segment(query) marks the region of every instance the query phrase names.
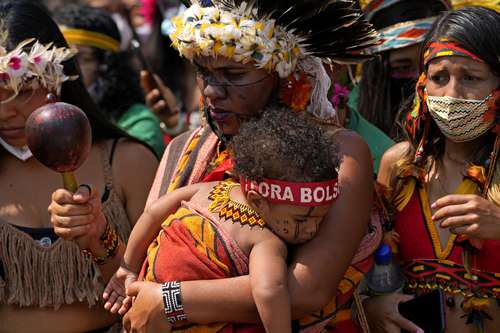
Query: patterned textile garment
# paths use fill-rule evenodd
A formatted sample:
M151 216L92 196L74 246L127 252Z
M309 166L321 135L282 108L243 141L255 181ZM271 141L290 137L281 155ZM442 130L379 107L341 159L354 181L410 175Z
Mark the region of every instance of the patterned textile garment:
M473 275L468 274L463 265L462 253L463 249L457 242L457 235L452 234L444 248L442 248L436 224L432 219L431 209L425 188L414 178L410 178L394 203L397 210L395 221L395 230L400 234L399 255L407 281L406 290L412 293L425 292L439 288L452 295L460 295L467 298L472 296L483 299L500 299L500 241L486 240L482 248L474 259ZM477 184L466 178L458 188L455 194L470 194L479 193Z
M218 160L218 146L219 142L216 136L207 128L200 128L190 133L186 133L174 139L167 149L160 164L148 201L149 204L165 193L179 187L199 182L207 178L215 181L215 177L211 177L215 172L221 175L219 166L224 162L222 161L216 166L213 162ZM338 288L338 295L323 309L305 318L294 322L293 328L295 332L321 332L324 328L331 332L359 332L352 320L351 306L353 294L361 279L371 266L372 262L371 255L380 242L380 228L380 223L377 219L374 224L376 231L367 234L363 240L352 264L348 269Z
M154 242L149 246L148 255L141 274L145 276L145 280L154 282L204 280L227 278L248 274L248 258L238 246L234 240L227 235L217 221L212 220L205 216L206 212L200 212L202 208L189 203L185 203L162 224L162 229ZM174 326L174 331L194 333L233 332L249 333L254 332L264 332L264 327L257 325L240 325L225 323L206 325L181 324Z

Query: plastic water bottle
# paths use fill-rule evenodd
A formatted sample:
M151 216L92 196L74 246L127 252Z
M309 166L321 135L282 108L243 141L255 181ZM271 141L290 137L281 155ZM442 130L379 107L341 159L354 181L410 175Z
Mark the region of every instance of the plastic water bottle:
M367 286L373 294L384 294L401 291L404 283L404 277L398 264L393 261L391 249L387 244L382 244L375 253L375 265L368 273L366 277Z

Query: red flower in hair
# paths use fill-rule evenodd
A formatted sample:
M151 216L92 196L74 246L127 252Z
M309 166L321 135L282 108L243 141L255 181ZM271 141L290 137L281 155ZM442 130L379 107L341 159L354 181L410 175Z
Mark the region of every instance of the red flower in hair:
M286 79L285 83L282 87L280 93L280 98L282 102L287 106L298 112L305 110L310 101L312 88L311 84L309 80L304 72L300 72L300 74L292 74Z

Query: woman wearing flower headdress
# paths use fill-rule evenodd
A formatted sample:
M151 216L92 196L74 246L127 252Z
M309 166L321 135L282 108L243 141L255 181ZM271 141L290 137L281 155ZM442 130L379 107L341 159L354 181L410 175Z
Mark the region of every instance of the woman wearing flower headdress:
M0 48L0 252L0 332L108 332L118 319L105 311L101 303L101 295L105 282L118 266L123 246L135 221L142 211L157 163L153 152L106 121L97 109L78 74L73 50L69 49L58 27L42 7L32 1L2 1L0 8L1 35ZM54 99L76 105L84 111L89 119L93 134L93 143L88 159L76 173L78 181L94 185L80 187L74 195L64 190L55 190L62 187L60 176L44 166L33 157L26 145L27 140L24 131L26 120L35 109ZM52 196L54 200L65 203L63 209L79 223L67 229L67 219L46 213ZM105 249L101 238L104 234L110 241ZM82 216L89 213L97 217L90 220ZM50 209L56 211L61 208L53 202ZM141 170L141 178L134 177L135 170ZM59 138L47 138L46 145Z
M498 332L500 316L500 256L500 166L498 159L500 144L498 117L500 102L500 39L498 33L500 26L500 13L481 7L469 7L444 14L436 23L425 41L421 60L422 72L417 84L414 110L407 114L406 125L408 140L393 147L383 156L378 181L391 189L390 201L393 207L393 226L399 235L398 254L406 279L405 291L413 295L420 295L435 289L442 289L445 293L447 332ZM398 303L408 299L408 295L393 294L375 297L365 301L365 307L374 332L399 332L401 327L414 333L422 331L398 313Z
M370 264L369 256L380 239L380 232L368 233L356 255L361 239L366 234L372 206L372 179L371 156L365 143L354 133L336 128L336 114L327 96L330 86L330 81L321 59L359 60L360 51L376 42L374 31L362 18L362 14L354 1L271 1L248 2L242 1L195 1L182 16L174 19L170 36L181 55L193 61L198 71L198 83L203 94L204 110L208 125L175 139L168 147L149 198L149 203L168 192L188 184L224 179L231 167L231 152L227 149L232 135L238 133L241 123L258 116L267 104L282 103L319 125L324 125L339 144L343 160L339 170L340 191L346 194L333 205L316 239L291 251L288 283L291 295L294 324L297 329L318 332L328 324L353 329L349 307L352 300L353 289ZM126 327L132 331L157 331L155 324L186 317L189 322L196 323L229 322L254 323L259 319L251 294L248 276L209 281L181 281L170 294L181 295L176 298L179 313L168 312L166 318L162 296L162 285L137 281L127 291L136 297L136 302L124 318Z

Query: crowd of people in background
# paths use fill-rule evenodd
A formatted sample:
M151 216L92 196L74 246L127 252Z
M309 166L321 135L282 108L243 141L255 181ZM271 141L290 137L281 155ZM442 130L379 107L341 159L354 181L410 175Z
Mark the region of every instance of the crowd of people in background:
M57 0L0 0L0 332L72 332L300 333L498 332L500 319L500 2L489 0ZM60 176L39 161L25 131L29 117L40 107L61 101L80 108L88 119L93 137L86 160L74 173L80 184L74 191L63 187ZM43 144L49 148L58 137L50 137Z

